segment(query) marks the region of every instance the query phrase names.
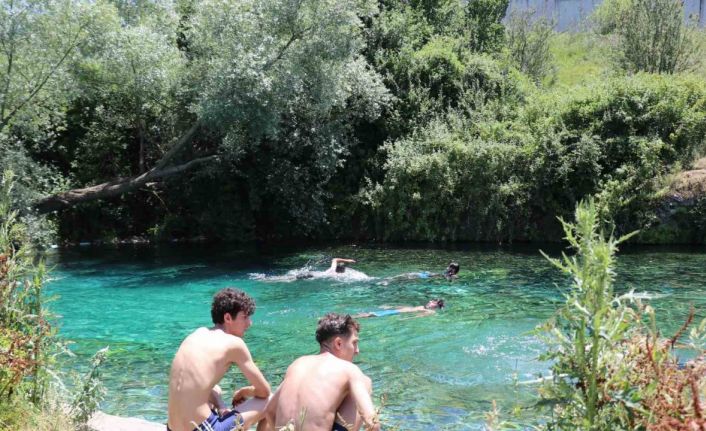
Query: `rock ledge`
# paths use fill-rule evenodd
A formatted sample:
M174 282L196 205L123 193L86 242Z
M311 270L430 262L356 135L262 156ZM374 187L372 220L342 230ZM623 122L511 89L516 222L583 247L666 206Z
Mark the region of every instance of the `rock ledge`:
M88 422L88 426L95 431L166 431L166 425L137 418L129 418L110 415L98 411Z

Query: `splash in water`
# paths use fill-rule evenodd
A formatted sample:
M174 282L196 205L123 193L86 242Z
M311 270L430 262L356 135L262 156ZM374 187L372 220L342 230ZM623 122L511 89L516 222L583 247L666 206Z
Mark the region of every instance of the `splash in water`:
M338 273L331 271L315 271L308 265L301 268L291 270L282 275L267 275L263 273L249 273L249 279L268 282L291 282L299 280L316 279L326 279L344 281L363 281L376 279L374 277L370 277L362 272L349 268L342 273Z

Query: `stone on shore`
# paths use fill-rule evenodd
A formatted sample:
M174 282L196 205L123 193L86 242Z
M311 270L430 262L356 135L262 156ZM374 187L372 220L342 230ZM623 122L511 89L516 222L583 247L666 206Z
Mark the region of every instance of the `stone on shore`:
M166 425L149 421L137 418L129 418L110 415L100 412L96 412L88 422L88 426L95 431L166 431Z

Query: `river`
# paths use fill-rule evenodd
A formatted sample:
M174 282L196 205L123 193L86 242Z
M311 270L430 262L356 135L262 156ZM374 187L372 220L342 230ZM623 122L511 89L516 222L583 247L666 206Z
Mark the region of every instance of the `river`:
M373 380L376 405L384 394L383 424L401 430L482 430L485 415L495 399L505 419L528 424L534 419L535 387L515 384L547 373L548 365L537 360L544 347L531 331L561 305L569 281L539 254L540 247L556 257L562 250L555 245L523 245L500 247L469 245L442 249L425 246L397 248L370 246L324 246L295 249L245 249L217 246L180 244L157 247L146 246L111 248L82 247L57 251L49 260L53 268L47 293L58 296L49 307L60 316L61 335L73 342L71 349L78 356L65 362L64 367L82 371L92 352L110 345L110 356L102 371L108 394L101 408L108 413L165 421L167 381L171 360L182 339L196 327L210 325L210 300L215 291L230 285L244 290L258 301L253 325L244 337L256 361L274 387L279 384L287 367L298 356L319 351L314 336L317 318L329 311L355 313L377 309L381 306L421 305L431 298L442 297L448 306L438 314L418 318L406 315L361 319L360 354L355 361ZM690 302L697 306L699 320L706 316L706 254L703 248L629 248L618 256L616 291L626 292L632 289L652 295L660 326L667 332L679 327L688 313ZM331 256L357 259L354 268L368 275L369 279L342 280L324 279L278 280L279 276L308 265L315 269L325 269ZM460 278L451 283L443 279L392 279L399 274L424 271L442 271L451 260L461 264ZM227 392L244 383L242 375L234 371L227 374L223 385Z

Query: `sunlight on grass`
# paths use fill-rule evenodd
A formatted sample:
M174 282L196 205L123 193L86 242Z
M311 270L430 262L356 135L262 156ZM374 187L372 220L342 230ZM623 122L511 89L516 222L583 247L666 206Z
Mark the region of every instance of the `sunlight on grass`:
M609 42L606 38L586 33L558 33L550 40L550 50L553 54L556 67L556 74L553 82L544 83L549 86L569 87L584 84L601 76L608 75L611 69L609 49Z

